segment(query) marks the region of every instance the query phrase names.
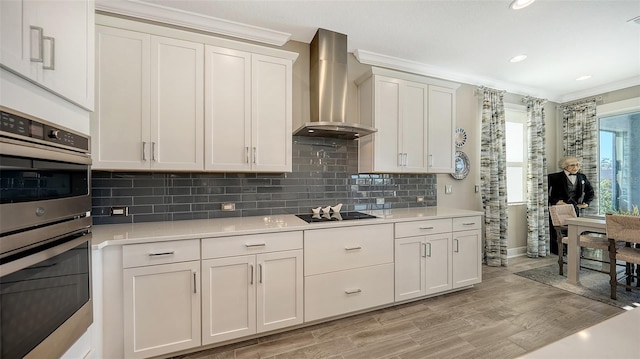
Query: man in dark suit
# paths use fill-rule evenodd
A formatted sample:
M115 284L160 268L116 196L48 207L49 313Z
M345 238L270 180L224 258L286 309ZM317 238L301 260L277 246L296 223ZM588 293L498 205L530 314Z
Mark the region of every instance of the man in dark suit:
M558 164L562 171L548 175L549 197L549 205L564 204L573 204L577 214L579 216L579 210L588 207L594 197L594 190L590 183L584 174L579 173L580 163L577 157L568 156L560 160ZM554 230L550 230L551 238L550 249L552 253L557 254L558 252L556 234ZM550 228L553 227L550 219Z

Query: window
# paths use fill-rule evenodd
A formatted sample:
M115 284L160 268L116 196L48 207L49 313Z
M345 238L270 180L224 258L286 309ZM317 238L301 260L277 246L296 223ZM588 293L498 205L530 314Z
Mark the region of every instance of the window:
M507 201L510 203L521 203L526 201L526 195L527 151L527 115L525 106L509 104L505 104L506 136L506 153Z
M634 206L640 205L640 157L638 153L640 149L640 106L633 106L634 103L639 104L640 100L636 99L605 105L598 107L599 131L599 191L597 195L599 202L599 210L600 214L617 211L624 212L632 211Z

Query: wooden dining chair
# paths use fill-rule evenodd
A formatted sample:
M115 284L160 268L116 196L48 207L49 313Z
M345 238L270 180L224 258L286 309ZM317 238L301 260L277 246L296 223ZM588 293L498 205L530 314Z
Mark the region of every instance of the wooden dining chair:
M566 255L563 244L567 244L568 240L567 234L568 228L566 224L567 219L577 217L574 206L570 204L558 205L550 206L549 211L552 219L552 223L557 234L558 246L558 257L559 275L563 275L563 264L564 266L563 256ZM579 236L579 246L584 247L602 250L608 250L609 244L607 237L594 233L586 233Z
M625 275L619 282L617 275L616 265L610 265L610 277L611 299L616 299L617 287L622 286L628 291L635 289L631 284L634 279L637 283L636 289L640 290L640 248L636 248L636 244L640 244L640 216L634 216L611 214L606 214L606 227L609 243L610 263L617 263L617 261L621 261L625 262ZM622 241L627 244L623 247L616 246L616 241ZM621 282L623 278L626 281Z

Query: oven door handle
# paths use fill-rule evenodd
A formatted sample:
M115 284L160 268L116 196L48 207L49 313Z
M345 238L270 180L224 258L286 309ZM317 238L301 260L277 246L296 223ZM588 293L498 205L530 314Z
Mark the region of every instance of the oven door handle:
M92 162L89 155L80 153L74 153L71 151L41 145L34 143L27 143L7 138L2 138L0 141L0 153L6 155L58 161L86 165L90 165Z

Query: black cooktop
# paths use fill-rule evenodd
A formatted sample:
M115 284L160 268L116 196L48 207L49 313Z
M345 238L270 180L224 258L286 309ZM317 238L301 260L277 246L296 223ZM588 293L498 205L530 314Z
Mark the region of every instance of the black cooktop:
M303 214L295 215L299 218L309 223L322 222L335 221L354 220L365 219L378 218L375 216L364 213L355 211L349 212L343 212L327 214Z

